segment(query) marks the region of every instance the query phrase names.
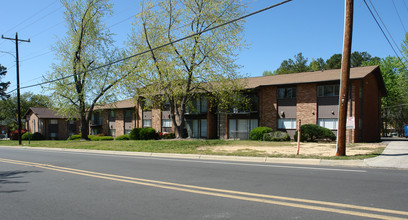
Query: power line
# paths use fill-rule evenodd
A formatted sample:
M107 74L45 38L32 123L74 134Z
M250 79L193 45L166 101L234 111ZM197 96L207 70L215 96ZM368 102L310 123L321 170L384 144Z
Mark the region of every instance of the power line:
M29 17L16 25L9 29L8 31L4 32L4 34L6 34L15 28L19 26L30 19L34 17L38 14L50 7L57 2L59 1L57 0L55 1L49 5L41 9L40 10Z
M387 27L381 18L381 17L375 7L371 0L369 0L370 3L372 7L377 15L377 16L381 22L385 29L388 34L396 47L397 47L401 54L401 51L398 46L398 45L395 41L388 29ZM365 4L367 2L364 0ZM370 11L371 13L371 10Z
M76 74L72 74L67 76L44 82L31 85L22 87L20 88L23 89L39 86L46 84L52 83L57 81L69 78L78 75L84 74L84 73L93 71L124 61L144 54L170 45L190 38L213 30L249 17L282 5L292 1L293 0L286 0L281 2L264 8L248 14L229 21L223 23L207 29L187 36L183 37L162 45L156 47L136 54L131 55L121 59L96 67L89 70L83 71ZM11 93L15 91L16 90L13 90L8 93Z
M394 0L392 0L392 2L398 17L402 26L404 30L404 34L405 33L407 32L405 27L403 23L399 13L395 4Z
M372 11L368 5L366 1L367 0L363 0L364 2L371 14L381 31L389 44L397 57L401 63L407 71L408 73L408 70L404 63L403 63L401 59L397 53L394 48L384 31L377 20ZM370 0L369 0L370 2L372 1ZM397 48L399 49L398 46Z
M57 0L47 6L41 9L24 20L11 28L2 34L6 34L12 30L17 27L34 17L38 14L39 14L53 5L57 2L59 1ZM2 43L4 42L0 43L0 46Z

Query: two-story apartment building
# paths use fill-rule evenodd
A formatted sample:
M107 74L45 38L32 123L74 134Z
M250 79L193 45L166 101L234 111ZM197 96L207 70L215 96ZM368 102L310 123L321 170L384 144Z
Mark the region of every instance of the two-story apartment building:
M193 101L194 111L186 111L186 135L191 138L197 138L248 139L250 130L259 126L266 126L276 130L283 130L293 136L297 128L297 123L300 118L303 124L316 124L331 129L336 133L338 121L338 111L340 76L341 69L278 75L246 78L246 96L251 99L250 107L245 110L235 108L228 112L219 112L215 109L211 109L207 99L203 95ZM379 141L380 137L381 114L381 98L387 94L379 67L375 66L351 68L350 79L348 109L348 117L354 121L354 128L347 131L347 139L352 142L360 142ZM103 133L108 135L117 136L128 133L135 127L151 127L161 132L174 132L170 118L170 113L165 105L148 109L142 108L143 102L129 99L97 107L90 124L91 134Z
M31 133L39 132L47 139L52 139L63 140L67 139L71 135L79 133L79 120L68 120L68 118L64 116L59 115L56 111L48 108L38 107L30 107L24 116L26 124L25 125L27 131Z

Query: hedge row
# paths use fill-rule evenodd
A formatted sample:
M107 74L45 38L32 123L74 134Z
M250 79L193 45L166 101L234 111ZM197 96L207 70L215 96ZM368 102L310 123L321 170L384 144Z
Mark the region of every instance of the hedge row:
M309 142L313 142L319 140L333 141L336 140L335 134L329 129L313 124L306 124L301 126L301 136L300 138L302 142L308 141ZM285 132L279 131L274 131L270 128L266 127L257 127L250 131L250 140L276 141L291 141L290 135ZM295 142L297 140L298 132L296 131L294 138Z
M21 136L22 141L23 140L45 140L45 138L41 133L37 132L36 132L33 134L29 132L27 132L25 133Z
M322 127L318 125L310 124L306 124L301 126L301 133L300 140L303 142L307 141L309 142L313 142L319 140L328 140L332 141L336 140L336 137L334 133L329 129ZM298 132L296 132L293 139L297 140L298 136Z

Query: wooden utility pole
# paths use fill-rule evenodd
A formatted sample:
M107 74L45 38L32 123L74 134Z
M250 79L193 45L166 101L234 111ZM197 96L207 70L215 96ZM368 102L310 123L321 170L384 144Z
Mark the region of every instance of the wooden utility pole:
M16 63L17 81L17 99L18 105L17 109L18 117L18 135L19 145L22 145L21 134L22 127L21 118L21 113L20 94L20 89L19 70L19 60L18 45L19 41L22 42L30 42L30 39L26 40L18 39L18 34L16 31L16 34L15 39L11 38L7 38L2 35L2 39L5 39L15 41L16 47Z
M352 39L353 15L353 0L345 0L345 18L344 33L343 50L341 71L340 84L339 106L338 123L338 130L337 141L336 156L346 156L346 124L347 114L348 92L350 72L350 59Z

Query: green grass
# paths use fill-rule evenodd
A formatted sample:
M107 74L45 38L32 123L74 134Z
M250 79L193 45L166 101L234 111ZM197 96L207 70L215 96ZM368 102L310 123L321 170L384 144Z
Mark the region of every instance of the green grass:
M306 158L321 159L344 160L359 160L374 157L380 155L384 149L384 146L380 146L372 152L368 154L342 157L328 157L316 155L301 155L267 154L265 151L249 149L243 149L232 152L222 151L215 152L206 148L213 146L280 146L284 145L291 146L295 146L296 142L270 142L243 140L242 141L236 140L136 140L106 141L86 141L74 140L68 141L64 140L56 141L50 141L31 141L29 145L27 140L22 142L23 146L38 147L60 148L83 149L101 150L124 151L142 152L165 153L194 154L206 154L217 155L240 156L270 157L293 158ZM7 146L18 146L18 141L4 141L0 141L0 145ZM353 144L346 147L353 148L364 148L357 144Z

